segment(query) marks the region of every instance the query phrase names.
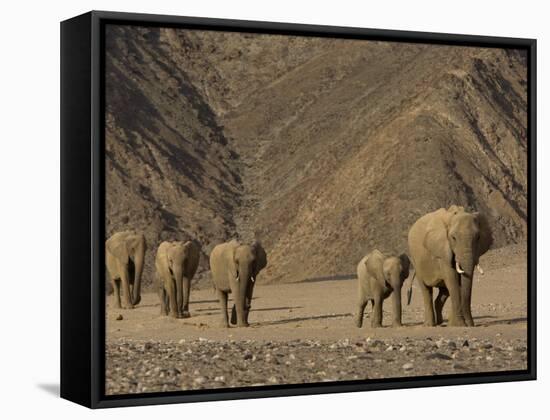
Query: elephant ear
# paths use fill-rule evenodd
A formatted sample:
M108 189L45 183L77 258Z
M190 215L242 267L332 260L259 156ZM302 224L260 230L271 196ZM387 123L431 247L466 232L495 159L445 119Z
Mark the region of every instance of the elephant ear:
M429 226L423 241L423 245L428 251L431 255L441 259L448 260L452 259L452 252L449 243L447 235L447 230L445 226L442 222L434 223Z
M126 241L107 241L106 248L108 252L119 260L124 262L129 260L129 254L127 245Z
M365 262L365 265L370 276L375 277L373 278L385 280L383 269L384 260L385 258L381 252L377 250L375 250L369 254Z
M228 256L227 267L231 278L237 278L238 281L238 262L236 252L238 246L233 246L229 248L228 252Z
M405 275L405 277L406 279L409 275L410 267L410 260L408 256L404 253L399 256L402 268L402 271Z
M487 217L481 213L477 212L473 214L475 218L478 223L479 229L479 236L480 234L479 241L478 250L480 256L486 253L490 248L493 242L492 230L491 229Z
M265 251L261 245L260 243L255 243L254 246L256 257L256 274L257 274L267 266L267 256Z

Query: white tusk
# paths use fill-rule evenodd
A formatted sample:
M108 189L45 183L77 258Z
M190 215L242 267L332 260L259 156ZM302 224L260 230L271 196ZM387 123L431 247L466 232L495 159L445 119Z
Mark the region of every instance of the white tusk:
M237 274L236 279L236 281L239 282L239 277Z
M456 263L456 270L459 274L463 274L465 273L464 270L462 270L457 260Z
M477 265L476 266L476 267L478 271L481 274L479 275L484 275L484 271L479 264Z
M254 283L256 279L254 279L256 278L252 276L251 279L252 283Z

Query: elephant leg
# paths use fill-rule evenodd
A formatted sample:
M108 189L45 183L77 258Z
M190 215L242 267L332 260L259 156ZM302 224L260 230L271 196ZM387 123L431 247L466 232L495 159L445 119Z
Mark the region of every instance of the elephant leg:
M182 317L185 318L189 318L190 316L189 310L190 290L190 286L191 282L189 278L185 275L182 280L183 292L183 296Z
M133 297L133 291L134 287L133 286L133 282L131 280L131 276L129 279L129 290L130 296L132 300L132 304L133 304L133 300L132 295Z
M382 327L383 307L383 300L382 296L375 296L374 299L373 312L373 316L371 321L371 325L373 328L377 328Z
M170 307L168 292L164 288L164 293L163 295L164 299L165 311L165 315L167 316L169 315Z
M424 303L424 325L430 327L435 326L435 321L433 303L433 291L431 287L426 286L422 280L418 279L417 285L418 284L422 294Z
M437 297L435 299L434 305L436 321L436 325L440 325L443 321L443 317L442 312L444 305L449 296L449 290L444 287L440 287L439 290Z
M223 328L228 328L229 326L227 308L227 293L219 290L216 290L216 291L220 306L221 316L222 316L220 326Z
M462 313L464 317L465 323L468 326L475 326L471 312L471 301L472 283L472 278L463 275L461 279L461 288L460 286L461 295Z
M449 326L458 326L458 327L466 325L462 314L461 301L461 295L460 286L458 281L456 272L447 273L445 281L445 285L449 292L452 306L452 315L449 321Z
M178 319L183 317L183 285L182 278L175 278L174 280L176 291L176 303L177 307L176 310L178 315Z
M174 279L170 278L167 285L168 285L167 291L168 295L169 305L169 312L171 317L178 318L178 310L176 294L176 287Z
M358 300L357 307L357 312L355 318L355 325L359 328L361 328L363 323L364 311L368 303L369 299L363 296L360 296Z
M124 297L124 309L133 309L133 302L132 298L130 294L129 283L128 273L127 268L126 268L122 270L120 280L122 284L121 284Z
M401 291L401 287L396 287L392 293L393 313L393 318L392 327L402 327L402 312Z
M113 289L113 296L114 306L119 309L123 306L121 306L120 291L120 281L115 279L112 283Z
M163 315L168 315L168 311L166 299L166 293L164 288L161 284L158 288L158 294L160 302L160 308L161 306L160 314Z

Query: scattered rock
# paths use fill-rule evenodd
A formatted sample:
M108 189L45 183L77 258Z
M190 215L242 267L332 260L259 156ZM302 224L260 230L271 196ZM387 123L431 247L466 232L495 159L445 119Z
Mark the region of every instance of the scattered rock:
M406 363L401 367L405 370L411 370L415 367L414 366L413 364L409 362L410 363Z
M119 321L123 320L123 315L121 314L119 314L116 318L117 321Z
M525 369L527 361L526 344L521 340L490 339L478 340L468 337L469 345L463 346L463 339L438 339L441 347L437 348L435 341L408 337L379 340L361 340L362 346L358 346L355 340L331 342L316 340L299 339L289 342L242 340L183 339L165 342L153 341L136 341L121 339L107 343L106 364L106 386L109 393L119 393L160 392L295 383L350 380L365 378L375 379L401 376L405 373L419 376L449 374L460 372L478 372ZM455 342L460 348L454 348L451 342Z
M442 360L452 360L452 357L442 353L432 353L427 355L426 354L426 359L431 360L437 359Z

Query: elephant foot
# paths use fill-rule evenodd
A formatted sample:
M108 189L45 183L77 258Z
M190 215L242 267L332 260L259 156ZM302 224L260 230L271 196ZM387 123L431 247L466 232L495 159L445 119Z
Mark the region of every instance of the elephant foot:
M474 327L475 325L475 324L472 318L466 318L465 321L466 326L470 327Z
M354 322L355 322L356 327L361 328L363 323L363 320L359 318L356 318Z
M403 326L401 322L399 321L395 321L392 323L392 327L401 327Z
M373 328L382 328L382 324L380 323L372 323L371 326Z
M125 304L122 308L122 309L131 310L129 309L134 309L134 305L128 304L126 306Z
M423 325L426 327L433 327L435 326L435 322L432 320L427 320L429 321L424 321Z
M180 318L190 318L191 316L189 312L190 311L183 311L180 316Z
M247 322L238 322L237 325L237 327L249 327L249 323Z
M141 296L140 296L136 298L133 304L136 305L138 305L141 301Z
M460 317L452 319L449 322L449 326L454 327L465 327L466 325L464 318Z

